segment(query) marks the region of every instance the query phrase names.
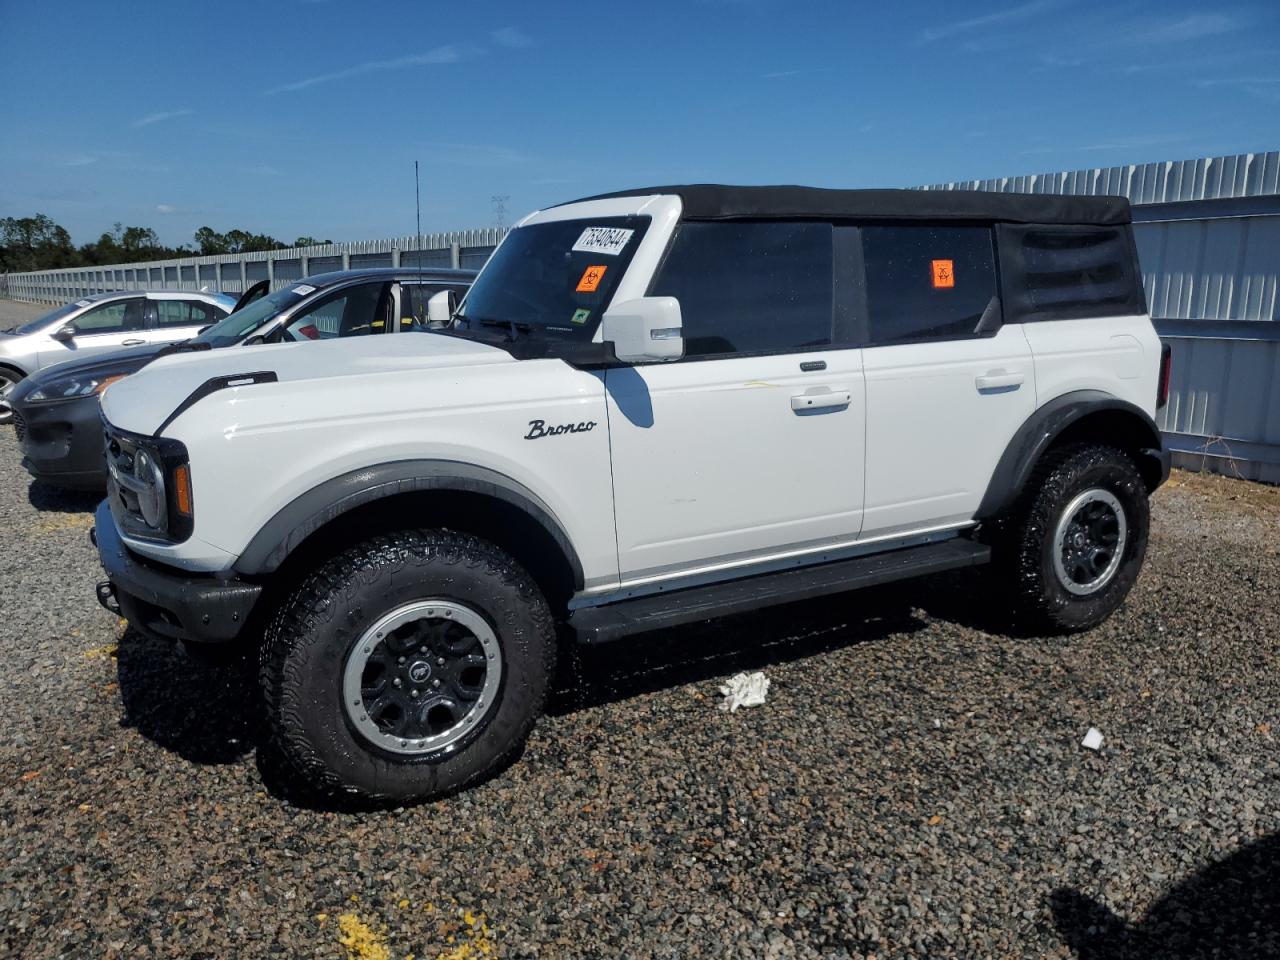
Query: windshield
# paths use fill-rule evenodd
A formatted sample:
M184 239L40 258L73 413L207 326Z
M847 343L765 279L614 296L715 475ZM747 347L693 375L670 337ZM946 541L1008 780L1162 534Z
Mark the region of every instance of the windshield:
M79 301L64 305L14 329L13 334L18 335L25 335L35 332L48 325L82 309L83 307L88 305L88 301Z
M245 338L274 318L278 313L300 301L304 295L297 293L293 285L254 301L242 309L230 314L192 339L194 343L208 343L212 349L231 345Z
M605 306L630 262L650 221L648 217L631 216L550 222L519 227L506 237L469 291L455 318L459 327L496 326L548 336L552 338L591 341Z

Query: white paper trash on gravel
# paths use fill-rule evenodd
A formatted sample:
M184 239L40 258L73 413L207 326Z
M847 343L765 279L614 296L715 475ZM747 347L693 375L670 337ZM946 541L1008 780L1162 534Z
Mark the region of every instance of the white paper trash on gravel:
M762 671L748 673L744 672L735 675L719 687L719 692L726 698L718 704L718 709L733 713L740 707L747 707L765 704L770 681Z
M1095 727L1090 727L1081 743L1082 746L1088 749L1096 751L1100 749L1104 741L1102 733Z

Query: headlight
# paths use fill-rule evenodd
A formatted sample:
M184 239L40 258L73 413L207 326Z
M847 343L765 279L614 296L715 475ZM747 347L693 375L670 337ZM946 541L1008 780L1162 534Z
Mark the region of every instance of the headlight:
M145 449L138 449L134 461L134 477L139 483L137 491L139 509L147 525L158 530L165 529L167 518L167 502L163 469Z
M28 395L27 402L48 402L100 394L111 384L124 378L124 374L104 376L74 376L55 380L38 388Z

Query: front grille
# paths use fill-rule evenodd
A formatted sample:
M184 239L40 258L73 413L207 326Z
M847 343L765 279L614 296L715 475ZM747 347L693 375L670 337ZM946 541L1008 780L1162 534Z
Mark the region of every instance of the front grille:
M138 501L138 494L129 486L129 479L133 477L135 455L137 447L136 443L126 437L114 434L110 429L104 433L105 453L108 469L108 498L111 503L113 512L120 524L123 531L141 533L147 530Z
M15 408L12 412L13 420L13 424L16 434L17 440L22 443L25 438L27 430L27 426L24 419Z

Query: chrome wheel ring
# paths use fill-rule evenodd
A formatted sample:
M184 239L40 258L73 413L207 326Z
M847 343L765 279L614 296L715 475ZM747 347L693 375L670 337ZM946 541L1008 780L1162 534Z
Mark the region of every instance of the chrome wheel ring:
M1055 573L1064 589L1077 596L1086 596L1098 592L1113 579L1120 566L1128 536L1128 527L1124 509L1117 497L1107 490L1092 488L1077 495L1063 510L1055 530L1052 549Z
M475 609L453 600L430 599L407 603L388 613L367 629L347 654L342 687L344 708L353 727L364 740L383 751L408 756L424 755L450 748L475 729L495 706L502 676L502 652L493 628Z
M9 423L13 416L13 410L8 401L8 397L19 381L4 372L0 372L0 423Z

